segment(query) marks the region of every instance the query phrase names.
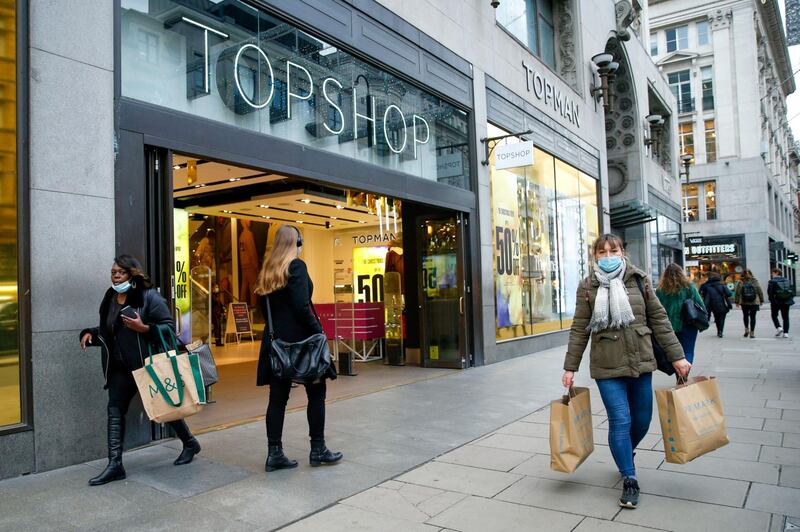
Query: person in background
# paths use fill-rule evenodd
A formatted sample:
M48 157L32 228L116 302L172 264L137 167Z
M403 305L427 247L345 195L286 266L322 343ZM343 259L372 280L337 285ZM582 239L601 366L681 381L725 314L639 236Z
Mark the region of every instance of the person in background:
M653 409L652 373L657 367L650 336L655 336L679 375L686 377L691 367L671 326L667 314L653 291L647 275L631 263L624 253L622 240L614 234L603 234L592 243L593 273L579 284L576 296L576 307L565 358L562 384L568 388L573 386L575 372L579 369L585 349L591 338L590 359L590 375L597 383L608 417L609 428L608 439L613 458L623 479L623 488L619 503L620 507L634 509L638 504L640 490L635 469L633 451L649 430Z
M761 305L764 301L764 297L763 292L756 278L752 274L751 270L746 269L742 272L741 281L737 286L735 292L735 304L742 309L745 330L743 337L755 338L756 315Z
M698 291L685 275L682 267L673 263L667 266L662 274L656 294L666 312L675 333L683 349L686 358L692 365L694 361L694 350L698 332L697 328L683 322L682 309L686 300L693 300L699 303L707 314L705 305Z
M127 478L122 462L123 446L125 430L125 416L131 401L139 393L132 371L143 367L149 344L156 338L155 327L168 327L174 335L174 320L164 299L154 287L137 259L129 255L121 255L115 259L111 269L111 286L107 289L99 309L99 326L82 330L79 336L81 347L85 350L91 346L101 347L102 362L105 375L105 387L108 391L107 415L108 465L100 474L89 480L89 485L96 486ZM183 443L183 449L173 465L182 465L190 463L201 448L199 443L183 420L167 422Z
M771 270L771 278L768 284L767 293L771 308L771 315L773 323L776 328L776 337L789 338L789 312L790 308L794 303L794 290L790 281L783 276L780 269L776 268ZM782 324L777 318L780 313Z
M303 244L302 236L297 228L289 225L281 225L277 231L271 252L266 256L255 284L255 293L259 295L263 314L266 318L271 310L275 337L286 342L299 342L324 331L312 307L313 284L304 261L300 257ZM270 389L266 418L266 426L268 442L268 454L264 469L268 472L297 467L297 462L288 458L283 452L282 437L286 408L293 381L278 378L271 370L271 339L269 334L265 334L261 344L257 369L257 386L269 385ZM307 413L311 450L308 458L312 467L337 464L342 458L342 453L329 450L326 446L324 437L325 415L326 379L336 379L335 369L331 366L325 376L318 381L304 383L308 400Z
M723 338L726 315L730 311L732 306L730 300L733 295L725 284L722 283L719 274L715 273L711 273L706 281L700 288L700 294L703 298L709 317L713 314L718 337Z

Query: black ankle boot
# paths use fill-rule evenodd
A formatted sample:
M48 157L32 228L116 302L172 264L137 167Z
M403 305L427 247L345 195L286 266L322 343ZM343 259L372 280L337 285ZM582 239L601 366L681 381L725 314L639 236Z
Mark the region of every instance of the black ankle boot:
M282 445L269 445L268 450L268 457L265 466L265 471L269 472L281 469L289 469L297 467L298 463L294 460L290 460L283 452Z
M197 439L193 437L184 443L183 449L178 457L174 462L175 466L189 464L193 459L193 457L201 451L201 447Z
M124 418L117 409L109 409L108 420L108 455L109 459L108 464L102 473L88 481L89 486L99 486L113 481L125 479L126 473L122 463L122 458L124 434Z
M309 457L310 465L313 467L317 467L321 465L331 465L335 464L341 460L343 456L341 452L331 452L326 446L324 441L320 442L311 442L311 449Z
M174 461L174 465L184 465L189 463L193 460L194 456L200 452L201 448L199 443L193 435L184 420L179 420L167 423L184 445L179 457Z

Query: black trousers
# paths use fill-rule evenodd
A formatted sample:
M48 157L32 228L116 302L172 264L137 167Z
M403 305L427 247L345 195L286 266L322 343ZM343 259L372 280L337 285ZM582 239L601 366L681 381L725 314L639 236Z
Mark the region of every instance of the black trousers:
M781 327L784 333L789 333L789 315L790 305L784 304L780 304L772 303L771 306L771 315L773 323L776 328ZM779 312L783 323L782 327L778 319Z
M751 332L755 330L756 324L756 314L759 309L759 305L741 305L743 313L743 320L745 329L751 330Z
M724 331L724 326L727 312L721 312L713 311L714 320L718 334L722 334Z
M269 383L270 389L268 406L266 416L266 424L268 445L282 445L282 434L286 409L292 382L291 380L282 380L271 377ZM324 443L326 383L323 378L319 383L304 384L308 400L307 415L309 430L309 436L312 443Z
M117 360L112 359L109 361L108 374L108 412L109 416L118 415L123 418L123 423L131 401L138 394L138 389L130 369L126 367L123 363ZM167 423L174 431L181 441L185 443L193 437L184 420L178 420Z

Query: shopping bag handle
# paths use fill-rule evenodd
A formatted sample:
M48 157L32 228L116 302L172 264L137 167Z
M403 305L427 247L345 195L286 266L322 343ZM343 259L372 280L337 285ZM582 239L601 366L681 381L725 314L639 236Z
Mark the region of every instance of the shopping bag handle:
M161 381L153 368L152 363L145 366L146 370L155 384L157 389L166 402L173 407L178 407L182 404L184 396L184 385L180 377L178 366L178 361L177 357L169 357L172 366L175 383L171 385L168 381L166 386L172 386L173 389L177 388L178 394L178 398L177 402L173 401L165 385Z
M165 339L163 333L162 326L158 325L154 325L164 353L168 356L170 348ZM180 353L177 337L172 333L172 329L168 328L173 345L174 350L176 355ZM148 343L148 353L150 361L149 363L152 364L153 360L152 346Z
M571 398L573 398L577 396L577 392L575 392L574 387L570 386L568 390L566 395L562 395L562 404L567 405L569 404Z

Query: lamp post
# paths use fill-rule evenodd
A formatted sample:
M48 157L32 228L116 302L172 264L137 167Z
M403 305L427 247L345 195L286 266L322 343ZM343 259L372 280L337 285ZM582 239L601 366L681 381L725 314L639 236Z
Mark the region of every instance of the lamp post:
M687 184L689 183L689 168L694 158L692 154L686 153L681 155L680 160L681 158L681 163L685 170L679 172L679 176L685 176Z

